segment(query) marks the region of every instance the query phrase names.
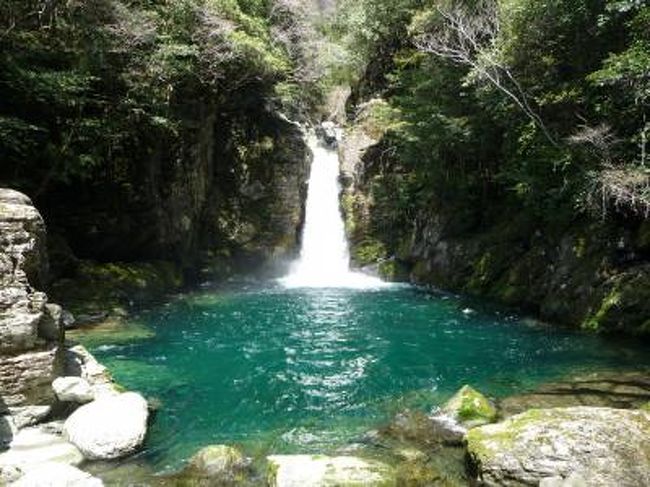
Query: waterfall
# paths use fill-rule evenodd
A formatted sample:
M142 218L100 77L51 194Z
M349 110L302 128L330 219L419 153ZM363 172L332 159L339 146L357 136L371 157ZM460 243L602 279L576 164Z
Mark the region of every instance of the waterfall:
M381 280L349 269L349 252L342 215L339 206L339 163L337 151L318 138L315 134L311 133L307 136L307 142L313 154L313 159L307 196L305 222L303 232L301 253L298 259L292 266L290 273L280 281L287 287L352 287L359 288L380 286L385 283Z

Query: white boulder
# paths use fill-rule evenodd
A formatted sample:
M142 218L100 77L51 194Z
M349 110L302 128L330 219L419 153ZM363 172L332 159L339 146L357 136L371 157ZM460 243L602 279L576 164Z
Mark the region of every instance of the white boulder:
M21 473L41 464L54 462L69 465L79 465L83 460L83 455L76 447L55 433L48 432L45 427L34 427L19 430L12 440L7 451L0 453L0 482L15 480Z
M88 459L113 459L129 455L138 449L143 442L147 431L148 409L146 400L139 394L132 392L128 392L117 395L105 395L79 408L65 421L64 432L66 436L83 454Z
M53 381L52 386L56 396L61 401L78 403L83 404L92 401L94 398L94 394L89 382L80 377L69 376L67 377L59 377Z
M377 486L392 485L395 476L393 470L388 466L382 463L350 456L331 457L320 455L277 455L268 457L269 466L268 479L270 487L331 487L344 485Z
M11 483L11 487L103 487L103 482L99 479L94 477L88 473L69 465L51 462L41 464L27 470L25 474L15 482Z

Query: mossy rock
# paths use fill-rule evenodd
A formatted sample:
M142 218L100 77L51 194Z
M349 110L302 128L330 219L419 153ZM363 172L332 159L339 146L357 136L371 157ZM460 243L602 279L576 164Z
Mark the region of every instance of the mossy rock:
M50 292L52 299L61 303L76 315L92 314L96 312L122 308L131 304L135 301L148 301L159 297L170 291L179 289L183 284L183 277L179 269L172 263L164 261L133 263L100 263L89 261L84 261L79 264L75 277L60 280L54 283Z
M173 485L181 486L212 485L241 485L246 483L250 474L250 461L236 448L225 445L210 445L200 450L191 458L187 467L181 472L173 477Z
M643 411L647 411L646 412L650 413L650 402L648 402L644 404L639 408Z
M650 474L650 417L642 411L580 406L567 408L534 409L512 417L502 422L471 429L467 435L467 447L474 472L482 485L538 485L543 479L552 475L564 478L576 473L583 477L586 485L646 485Z
M468 385L465 385L442 407L443 412L455 418L461 424L466 427L472 427L495 422L497 415L497 410L485 396Z

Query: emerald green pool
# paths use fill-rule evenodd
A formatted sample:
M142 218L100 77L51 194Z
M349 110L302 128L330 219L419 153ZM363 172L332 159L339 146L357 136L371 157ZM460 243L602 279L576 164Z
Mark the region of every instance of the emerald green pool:
M272 452L330 452L389 419L397 411L406 407L432 409L467 382L492 397L507 395L577 370L650 365L646 348L543 326L499 310L487 309L457 297L431 293L412 287L394 287L371 290L332 289L288 290L272 285L266 288L208 291L184 296L139 315L135 332L124 340L87 341L92 350L122 385L159 399L161 407L154 419L144 455L160 471L174 468L198 448L211 443L239 444L251 455Z

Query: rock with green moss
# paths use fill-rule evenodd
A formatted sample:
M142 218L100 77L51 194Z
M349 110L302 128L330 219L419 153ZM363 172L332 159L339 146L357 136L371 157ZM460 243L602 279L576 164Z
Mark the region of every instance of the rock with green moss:
M268 467L267 476L268 484L272 487L329 487L394 486L397 482L394 469L387 465L377 461L348 456L331 457L320 455L278 455L268 457Z
M643 411L650 413L650 402L648 402L644 404L639 408Z
M441 412L453 418L465 428L469 428L490 423L495 421L497 414L496 409L486 397L468 385L464 385L443 407Z
M545 479L560 477L564 480L573 474L580 475L588 486L627 486L650 485L650 416L642 411L580 406L568 408L534 409L512 417L501 423L479 427L469 431L467 435L467 448L478 480L488 486L495 485L510 486L537 485Z
M56 299L72 310L81 323L95 321L92 317L99 316L105 319L107 313L120 315L124 313L122 309L134 302L150 301L181 287L183 283L183 277L179 268L171 262L161 261L130 263L100 263L89 261L81 261L73 277L59 280L53 284L51 292Z
M225 445L210 445L202 449L193 456L185 469L175 477L175 485L239 485L246 480L249 474L249 460L236 448Z

